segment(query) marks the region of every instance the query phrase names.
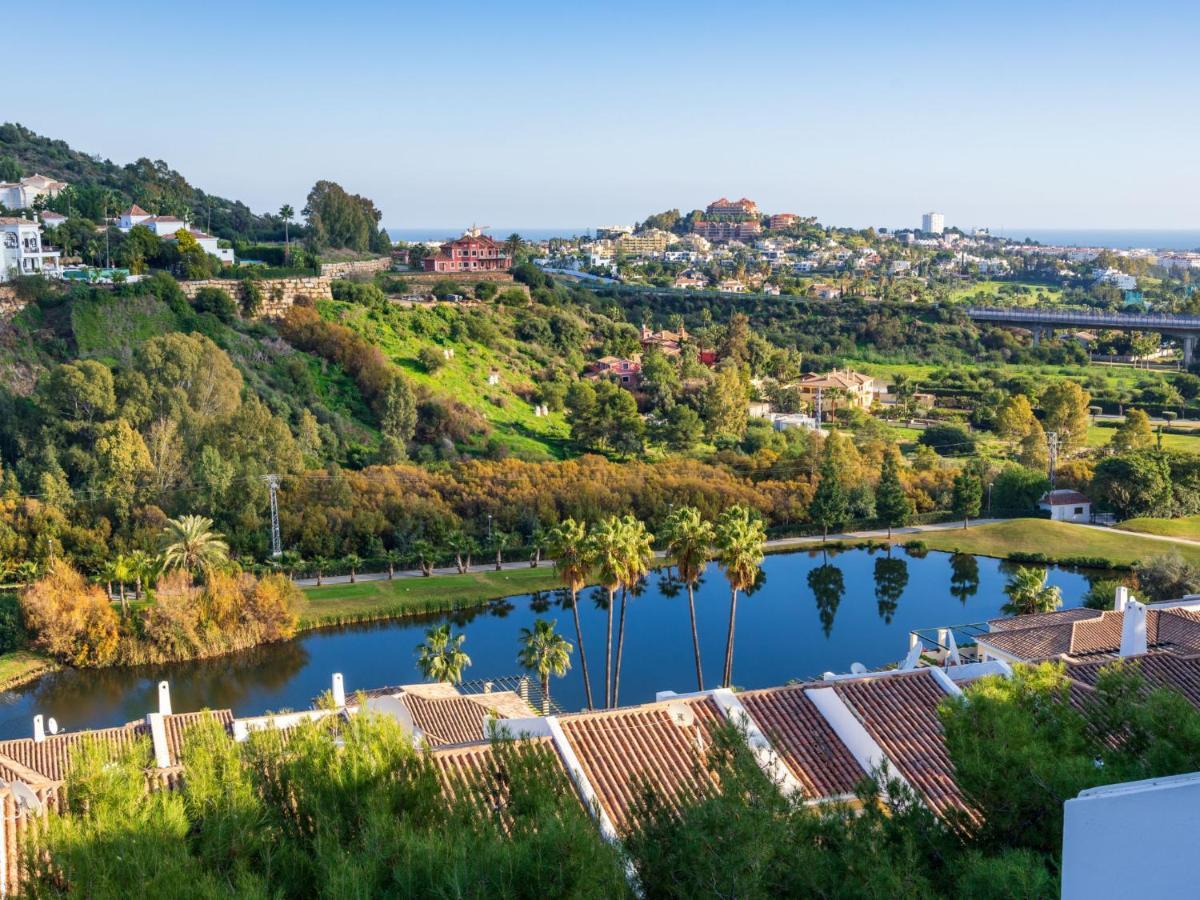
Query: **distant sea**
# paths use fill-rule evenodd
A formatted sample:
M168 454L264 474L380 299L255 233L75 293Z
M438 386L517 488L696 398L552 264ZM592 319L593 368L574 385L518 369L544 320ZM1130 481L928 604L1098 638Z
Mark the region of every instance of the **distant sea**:
M515 232L526 240L541 241L556 237L573 237L592 233L595 228L583 227L563 227L553 228L541 227L489 226L485 233L500 241ZM386 229L392 240L409 242L442 241L462 235L467 225L445 227L393 228Z
M1191 250L1200 249L1200 229L1087 229L1006 228L992 230L991 234L1017 240L1028 238L1046 244L1065 246L1104 247L1115 249L1145 248L1167 250Z

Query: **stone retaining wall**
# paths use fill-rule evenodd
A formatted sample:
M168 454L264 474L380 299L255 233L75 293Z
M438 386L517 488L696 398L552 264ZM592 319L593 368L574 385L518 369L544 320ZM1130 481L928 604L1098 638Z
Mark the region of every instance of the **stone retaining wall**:
M453 281L465 287L481 282L494 282L503 287L514 283L512 275L507 272L485 272L463 272L459 273L445 272L399 272L395 275L414 287L430 287L437 282L447 280Z
M357 275L372 275L379 272L388 271L391 267L392 261L390 256L367 260L327 263L321 264L321 275L336 278L342 278Z
M263 293L263 307L260 315L269 318L281 316L299 299L315 301L332 299L330 284L332 279L329 275L304 277L290 277L274 279L263 279L256 281ZM223 290L237 303L241 296L241 282L227 279L208 279L180 282L180 288L189 300L193 300L201 289L211 287Z

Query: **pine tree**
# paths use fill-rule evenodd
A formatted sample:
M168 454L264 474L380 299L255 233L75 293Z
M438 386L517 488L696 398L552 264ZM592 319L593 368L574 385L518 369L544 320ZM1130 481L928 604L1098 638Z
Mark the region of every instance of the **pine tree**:
M822 526L823 540L827 539L829 528L841 526L846 520L848 508L848 500L846 491L842 483L832 434L825 441L819 475L820 479L809 508L810 519L816 524Z
M888 540L892 539L892 528L906 526L914 513L913 503L907 495L899 479L896 450L889 448L883 458L879 481L875 494L876 513L878 518L888 529Z

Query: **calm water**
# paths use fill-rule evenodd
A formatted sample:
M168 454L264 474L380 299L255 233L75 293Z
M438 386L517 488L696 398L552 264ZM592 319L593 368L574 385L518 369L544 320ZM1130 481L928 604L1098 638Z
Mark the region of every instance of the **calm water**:
M427 626L449 620L468 634L464 647L474 661L466 676L475 679L516 674L517 635L539 615L557 620L559 629L575 644L569 596L553 592L512 597L470 613L310 632L295 640L213 660L156 667L61 672L0 696L0 738L30 736L34 713L53 715L65 729L109 726L135 720L155 708L155 686L160 679L170 680L175 712L230 707L239 716L306 707L329 685L332 672L343 672L348 690L419 681L414 652ZM981 621L999 614L1010 565L984 557L956 574L949 555L935 552L916 559L898 548L889 561L884 551L853 550L823 557L820 551L770 555L764 563L765 580L738 604L733 681L743 687L770 686L832 670L847 671L854 660L873 668L903 658L909 630ZM657 690L694 690L695 677L686 594L654 574L628 608L620 697L623 704L652 700ZM728 589L719 572L711 566L696 596L706 688L720 679L728 621ZM605 617L603 593L591 588L581 594L581 614L596 702L602 697ZM570 673L552 684L552 694L565 709L581 708L584 696L577 652ZM1052 567L1048 580L1061 588L1065 606L1078 606L1089 584L1082 574Z
M992 232L993 234L1017 240L1028 238L1044 244L1121 249L1144 248L1166 250L1190 250L1200 248L1200 229L1056 229L1036 228L1030 229L1006 228Z

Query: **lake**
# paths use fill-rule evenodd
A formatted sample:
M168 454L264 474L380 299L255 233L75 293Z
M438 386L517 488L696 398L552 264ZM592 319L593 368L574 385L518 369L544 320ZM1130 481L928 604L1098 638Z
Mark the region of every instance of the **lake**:
M467 679L496 678L521 672L516 662L518 632L540 616L553 619L572 645L576 642L568 595L560 591L512 597L466 612L307 632L297 639L211 660L157 666L61 671L0 695L0 739L30 736L35 713L54 716L65 730L111 726L139 719L156 708L155 684L169 680L175 712L229 707L239 716L306 707L329 686L332 673L343 672L347 691L421 681L413 652L429 625L448 621L467 635L464 648L473 660ZM955 566L949 554L933 552L918 557L898 548L889 557L884 550L804 551L767 556L760 585L738 603L733 676L738 687L764 687L831 671L846 672L855 660L872 669L904 658L909 630L982 621L999 616L1011 564L989 558L964 558ZM629 604L619 697L623 704L650 701L658 690L694 691L696 682L686 591L654 572ZM728 625L729 591L719 571L711 565L695 595L706 688L719 685ZM602 700L605 615L605 592L589 588L580 594L581 616L595 699ZM1051 566L1047 579L1062 590L1064 606L1079 606L1090 584L1083 573ZM585 705L577 651L569 675L552 683L552 697L568 711Z

